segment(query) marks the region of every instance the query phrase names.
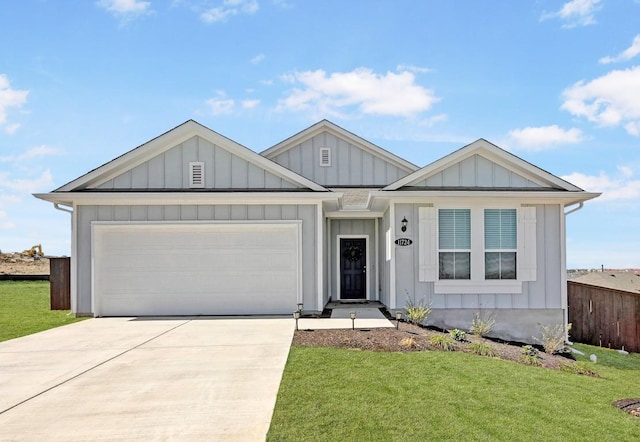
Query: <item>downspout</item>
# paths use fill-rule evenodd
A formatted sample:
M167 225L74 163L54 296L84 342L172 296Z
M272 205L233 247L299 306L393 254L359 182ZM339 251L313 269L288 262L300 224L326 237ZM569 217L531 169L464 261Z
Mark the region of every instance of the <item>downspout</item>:
M76 276L75 261L76 257L75 244L75 213L72 209L63 207L58 203L53 203L54 209L71 214L71 245L70 280L70 286L71 291L70 296L71 312L77 315L76 287ZM65 204L62 204L64 206L71 207Z
M578 203L572 203L567 207L570 207L576 204L578 206L564 212L565 217L563 229L565 233L563 258L564 266L565 271L564 272L561 279L563 295L562 297L562 301L564 305L564 320L565 342L569 342L568 317L568 294L566 270L566 216L567 216L583 208L585 202L581 201Z
M62 207L61 208L59 203L55 203L53 204L55 209L58 210L71 214L73 214L73 210L67 209Z
M577 203L578 205L578 207L576 207L566 212L564 212L565 216L575 212L583 208L584 204L584 202L580 201L582 202ZM569 205L569 207L576 204L576 203L572 203L574 204Z

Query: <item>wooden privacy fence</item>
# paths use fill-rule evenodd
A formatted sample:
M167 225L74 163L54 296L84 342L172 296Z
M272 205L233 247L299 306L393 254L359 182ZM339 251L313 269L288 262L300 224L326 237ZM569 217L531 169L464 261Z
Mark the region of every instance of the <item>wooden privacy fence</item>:
M616 349L624 349L631 352L640 353L640 293L618 290L569 281L568 286L568 312L569 322L573 324L570 333L570 340L577 342Z
M68 310L71 308L70 301L70 258L50 258L50 274L49 278L50 282L50 300L51 310Z

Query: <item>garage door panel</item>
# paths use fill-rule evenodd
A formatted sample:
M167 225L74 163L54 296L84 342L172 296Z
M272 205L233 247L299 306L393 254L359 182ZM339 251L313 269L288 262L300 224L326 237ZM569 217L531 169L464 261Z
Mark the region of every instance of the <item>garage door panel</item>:
M94 293L95 311L102 316L114 315L273 314L289 313L295 308L300 285L300 262L299 223L273 224L256 223L252 224L206 224L94 225Z

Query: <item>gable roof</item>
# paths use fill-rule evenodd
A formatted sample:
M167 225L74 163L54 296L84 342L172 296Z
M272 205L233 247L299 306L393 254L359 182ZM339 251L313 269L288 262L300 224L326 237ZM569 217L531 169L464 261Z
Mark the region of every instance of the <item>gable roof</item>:
M542 187L565 191L582 192L582 189L500 148L484 139L479 139L474 142L461 148L454 152L406 176L387 186L381 190L397 190L427 179L473 156L478 155L508 170L516 173Z
M623 272L621 271L605 271L591 272L578 277L569 282L574 282L594 286L640 294L640 274L634 271Z
M96 187L126 171L131 169L172 148L177 145L186 141L195 136L199 136L266 171L300 186L316 191L328 192L326 188L269 160L249 149L192 120L188 120L184 123L101 166L53 191L56 192L68 192L85 189L89 187Z
M279 155L320 133L325 131L331 133L336 136L347 140L352 144L357 145L365 151L390 163L404 170L408 173L416 171L420 168L412 163L360 137L329 121L324 119L260 153L260 155L270 159Z

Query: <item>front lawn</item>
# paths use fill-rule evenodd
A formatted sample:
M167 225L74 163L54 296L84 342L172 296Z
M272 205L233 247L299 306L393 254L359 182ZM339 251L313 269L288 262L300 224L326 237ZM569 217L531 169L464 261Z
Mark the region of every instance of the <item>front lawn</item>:
M0 281L0 342L67 324L81 320L69 314L69 311L50 311L50 302L49 281Z
M407 353L376 352L320 347L292 346L280 388L268 439L275 441L309 441L360 440L375 441L408 440L498 440L640 441L640 419L611 406L612 401L624 398L640 397L640 355L623 356L611 351L583 345L579 348L587 354L582 359L587 361L590 353L598 354L599 364L591 365L603 378L598 378L535 367L463 353L430 351Z

